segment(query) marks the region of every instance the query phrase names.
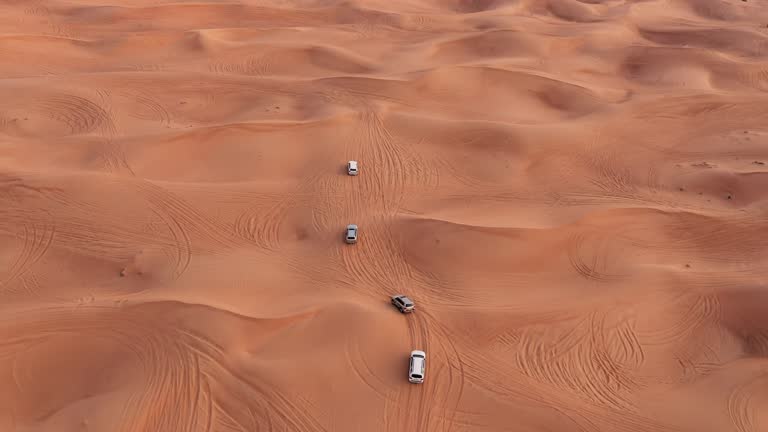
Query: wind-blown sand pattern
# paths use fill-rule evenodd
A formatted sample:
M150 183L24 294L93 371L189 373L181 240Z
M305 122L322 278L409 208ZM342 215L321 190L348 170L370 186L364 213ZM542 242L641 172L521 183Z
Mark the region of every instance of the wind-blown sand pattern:
M0 431L51 432L363 431L756 432L768 430L768 13L766 0L309 0L193 1L3 0L0 9ZM415 348L427 352L426 380L421 386L407 382L408 353ZM416 300L416 313L403 316L388 303L399 292ZM360 225L360 243L347 246L341 237L350 222ZM360 176L346 176L346 161L359 160Z

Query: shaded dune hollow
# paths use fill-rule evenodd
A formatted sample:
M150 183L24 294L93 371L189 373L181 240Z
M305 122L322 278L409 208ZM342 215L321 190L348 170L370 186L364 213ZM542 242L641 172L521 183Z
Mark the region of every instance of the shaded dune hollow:
M768 254L768 5L765 0L210 0L188 1L17 0L0 2L0 351L0 432L230 432L234 431L351 432L768 432ZM423 382L409 372L411 352L425 352ZM414 301L413 313L403 313L391 302L398 293Z

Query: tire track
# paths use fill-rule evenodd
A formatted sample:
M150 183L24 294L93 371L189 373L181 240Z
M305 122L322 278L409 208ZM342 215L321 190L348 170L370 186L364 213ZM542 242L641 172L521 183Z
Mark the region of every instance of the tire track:
M267 251L274 253L281 249L281 235L282 225L292 211L304 211L303 206L310 206L309 210L311 227L320 235L329 229L330 220L338 211L334 205L338 200L329 199L331 195L332 183L327 172L321 169L304 177L293 191L282 193L273 197L267 197L261 202L249 207L235 219L233 227L236 236Z
M711 295L703 295L702 294L683 294L675 303L675 311L681 306L685 309L672 315L677 319L670 325L666 325L662 328L656 330L646 331L638 331L638 336L644 340L649 344L658 345L666 345L681 341L689 337L697 330L709 322L715 322L719 319L720 313L720 307L719 302L715 296Z
M429 335L426 323L414 314L408 321L408 329L412 349L421 349L427 354L426 363L425 382L421 384L413 384L407 381L407 374L403 377L405 381L400 384L396 404L390 407L398 411L390 413L385 413L385 417L397 419L397 423L390 424L390 431L429 431L430 415L430 396L434 395L435 385L431 370L432 356L429 341ZM405 356L403 361L404 371L408 372L409 357Z
M118 142L110 138L106 138L104 144L104 149L102 155L104 162L105 168L112 173L126 173L134 177L137 176L128 162L123 146Z
M594 236L596 233L588 233L583 231L574 234L570 236L567 242L567 255L572 268L575 270L578 275L587 280L598 282L607 282L619 280L624 276L620 275L607 273L607 265L608 256L607 251L604 251L604 239L598 238L592 243L596 243L593 252L589 254L585 253L588 234ZM589 257L585 259L585 254Z
M595 149L594 154L589 156L587 163L592 169L597 171L597 177L590 179L590 183L598 187L599 190L616 197L637 199L639 191L635 185L633 177L629 169L621 167L618 155L613 152L601 152Z
M209 219L188 203L171 192L148 181L142 181L135 186L148 202L151 210L163 223L168 229L173 239L175 246L167 251L173 258L172 280L176 281L185 273L191 263L193 246L192 238L195 234L199 240L207 240L207 243L199 243L194 247L198 251L216 253L223 249L227 250L236 248L247 244L232 233L232 230Z
M601 406L630 413L634 408L628 396L636 386L631 374L631 365L624 364L620 354L610 346L612 339L622 336L606 328L604 315L592 313L574 326L558 333L553 339L545 336L553 330L543 330L542 334L526 331L521 335L520 350L516 356L517 365L524 374L539 381L552 384L558 388L577 394ZM630 342L628 349L637 350ZM631 352L629 356L639 355Z
M615 336L607 341L615 341L616 347L610 347L613 352L613 357L619 364L628 365L634 369L642 365L645 360L645 352L638 338L637 333L633 322L629 320L625 320L614 328Z
M194 383L198 372L184 349L183 343L168 322L161 316L105 306L84 306L80 308L57 308L37 309L34 315L20 311L15 317L7 316L0 324L0 339L7 343L12 340L10 336L15 335L17 346L35 340L17 336L34 335L41 336L48 340L65 335L76 335L83 339L105 339L128 350L134 356L137 366L144 370L144 382L134 382L134 390L127 400L117 425L125 432L140 430L190 430L189 424L183 429L176 427L191 418L195 407L191 405L187 383Z
M220 404L214 402L214 411L216 415L217 423L217 430L222 427L226 430L230 430L240 432L249 432L249 429L232 415L227 412Z
M243 242L232 233L232 229L221 222L214 221L201 213L193 206L169 190L151 182L145 180L135 184L138 190L156 210L165 214L171 219L175 220L177 225L191 228L189 230L219 247L224 248L236 248L243 245Z
M354 245L343 245L340 249L341 260L346 271L351 277L353 283L359 283L371 290L371 294L377 296L384 294L389 294L392 290L405 285L412 279L411 269L400 257L397 246L389 229L386 221L379 220L367 226L361 226L358 243ZM343 233L339 232L340 238Z
M408 174L408 182L407 186L410 188L418 187L423 189L425 193L435 192L440 185L440 161L428 161L415 149L422 146L425 140L422 138L409 148L403 151L407 154L406 163L406 170Z
M757 69L740 70L737 74L738 79L748 86L755 89L763 91L768 90L768 69L757 68Z
M506 359L502 360L492 356L466 356L461 359L466 372L466 377L476 386L505 400L522 400L552 409L565 417L576 426L579 431L586 432L601 430L590 418L589 414L593 414L597 417L605 414L588 409L586 413L581 410L574 410L567 408L575 403L574 398L571 394L560 391L545 391L539 383L525 375L519 375L509 371ZM472 352L481 352L476 349ZM620 427L615 430L622 430Z
M439 361L437 366L441 366L433 375L439 380L437 384L441 384L435 393L440 397L437 405L440 412L438 418L443 422L434 427L438 430L451 432L456 424L456 416L458 412L458 406L461 401L464 392L465 378L463 364L459 351L453 342L453 335L433 316L428 312L420 311L430 328L430 335L435 335L434 339L440 347L438 352L442 354L437 358L442 360L442 366ZM436 357L433 352L432 358Z
M116 135L116 127L109 112L98 104L87 98L80 96L68 94L61 94L49 97L40 101L39 105L49 117L64 124L68 129L70 135L86 134L97 131L100 135L110 137Z
M148 92L144 90L136 90L132 92L123 92L122 96L128 98L136 103L146 111L144 112L135 112L130 114L131 117L141 120L154 121L158 121L163 127L170 127L172 120L172 116L163 104L158 101L158 99Z
M390 387L388 383L378 378L369 367L366 362L364 356L360 351L359 342L356 337L351 337L352 341L348 340L345 346L345 355L348 362L360 381L361 381L382 399L387 401L391 398L391 394L394 389Z
M759 389L765 389L764 384L768 374L762 374L756 378L751 379L745 383L738 386L729 394L727 401L727 410L729 418L731 422L738 432L758 432L757 414L762 411L756 406L753 400L754 393Z
M431 166L436 166L450 173L450 177L459 183L459 185L468 187L471 190L476 190L485 187L494 187L491 185L483 185L483 183L477 179L471 176L448 159L448 158L438 155L438 160Z
M73 35L69 27L61 23L59 19L52 12L50 8L45 5L45 2L38 0L35 0L28 2L28 6L24 10L24 14L27 15L39 17L44 19L44 22L55 36L72 37Z
M647 179L647 187L648 191L652 194L657 194L661 191L662 187L659 181L659 176L658 171L655 167L651 166L648 168Z
M41 288L40 283L37 277L34 273L27 273L20 277L24 293L30 297L40 297L40 292ZM13 290L7 290L12 291Z
M340 257L347 272L354 279L361 281L366 287L375 287L371 294L380 295L382 291L389 293L393 287L400 286L412 279L412 270L405 261L391 229L392 219L400 209L405 190L407 165L404 161L406 152L396 144L377 112L362 101L358 101L362 105L359 127L346 151L356 154L355 160L361 161L361 174L350 182L348 195L353 196L344 212L354 217L363 208L367 208L366 213L373 215L366 226L361 225L358 244L340 249Z
M318 234L323 234L331 230L338 230L339 225L345 228L346 224L332 224L331 220L338 220L341 215L349 220L357 220L353 215L360 210L353 205L360 193L354 190L357 185L354 181L345 181L338 172L320 169L303 179L300 188L302 196L307 198L301 203L310 207L312 229ZM345 173L344 177L349 177Z
M10 265L0 281L0 292L4 291L10 287L16 280L23 276L41 259L46 255L54 241L56 234L56 225L54 224L52 216L46 221L41 221L37 222L33 221L28 222L23 225L21 236L23 243L22 247L14 261Z
M422 349L427 355L427 368L424 384L415 385L406 381L400 384L396 403L387 405L386 418L398 420L387 424L387 431L428 430L451 431L457 423L456 420L457 408L462 396L464 387L464 373L462 361L452 340L452 335L432 316L423 309L408 318L408 331L413 349ZM407 370L407 357L404 370Z
M256 403L262 403L270 408L268 412L277 416L281 422L292 430L313 432L318 431L325 431L322 425L304 410L297 406L288 398L267 383L254 383L227 365L226 360L226 353L219 347L208 340L198 336L194 336L186 331L186 336L195 343L190 343L186 345L207 362L207 368L214 371L223 372L238 383L241 390L246 389L257 398ZM231 415L222 409L220 414L225 414L242 428L242 424ZM248 430L246 427L241 430Z
M176 246L170 253L174 256L173 281L177 280L183 275L190 265L192 254L192 244L189 236L185 228L175 219L164 212L156 208L152 208L152 212L164 223L169 230Z
M503 399L525 401L554 410L566 418L576 426L579 431L588 432L602 430L633 432L641 430L668 431L682 432L681 430L626 409L618 409L587 403L574 392L545 386L538 380L530 377L526 374L520 375L509 370L506 360L493 356L484 356L480 358L473 356L467 356L462 358L465 367L466 377L476 386ZM472 340L464 340L471 348L475 345ZM572 340L566 337L563 342L571 344ZM481 348L477 347L473 352L481 352ZM607 426L598 426L597 421Z
M381 209L384 215L391 216L395 214L401 206L408 174L405 153L403 149L394 143L394 139L386 127L377 111L368 106L361 114L361 125L363 129L361 137L364 141L360 149L361 158L369 167L364 182L364 186L373 201L373 205Z
M601 403L619 410L634 411L635 407L629 396L637 386L630 368L612 348L610 343L617 340L622 341L625 347L630 350L628 354L633 357L637 355L635 351L637 347L620 338L624 333L612 331L606 325L606 314L600 314L596 312L591 315L589 327L590 331L590 343L593 363L588 364L594 372L601 372L605 379L602 383L588 378L587 381L594 383L592 392ZM584 375L588 377L600 376L600 374ZM584 357L589 358L591 354L587 353Z
M140 330L145 336L151 332L158 332L158 327L163 332L156 335L158 346L164 347L151 353L150 364L155 366L148 375L146 385L142 390L142 394L133 405L133 410L125 414L134 419L143 419L143 423L131 422L140 426L139 430L178 430L188 432L203 430L207 431L211 430L214 414L213 407L216 403L210 388L207 373L203 370L212 366L206 360L212 345L182 328L175 328L166 323L156 323L153 327L151 322ZM126 430L131 431L135 429L129 426Z
M289 194L278 199L276 203L272 205L261 203L252 206L242 213L235 219L234 226L234 231L238 237L242 238L264 250L271 252L276 252L280 250L281 246L280 231L281 223L285 218L289 211L297 205L299 201L295 194Z

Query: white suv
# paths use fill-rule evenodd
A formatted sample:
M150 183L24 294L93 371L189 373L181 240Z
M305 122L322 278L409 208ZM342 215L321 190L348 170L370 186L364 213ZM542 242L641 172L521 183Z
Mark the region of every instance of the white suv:
M408 378L411 383L423 383L425 374L425 352L418 350L413 350L410 355L409 371Z
M358 174L358 165L357 161L349 161L347 165L347 167L348 175L353 176L359 175Z
M358 239L358 226L355 224L350 224L347 226L345 238L346 243L351 244L357 243Z
M396 307L403 313L410 313L414 311L415 307L414 302L409 298L404 295L399 294L391 297L391 303Z

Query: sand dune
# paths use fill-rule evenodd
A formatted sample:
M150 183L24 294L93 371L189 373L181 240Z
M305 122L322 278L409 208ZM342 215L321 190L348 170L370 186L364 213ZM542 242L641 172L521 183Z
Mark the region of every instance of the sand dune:
M764 1L686 0L318 0L166 1L32 0L0 2L0 283L0 431L190 431L457 431L755 432L768 430L768 323L765 312L768 266L765 250L768 203L768 5ZM416 348L427 352L426 380L421 386L407 382L408 353ZM416 313L402 316L388 301L399 292L416 300ZM357 245L343 243L343 228L353 222L361 228ZM347 176L345 162L359 160L360 176Z

